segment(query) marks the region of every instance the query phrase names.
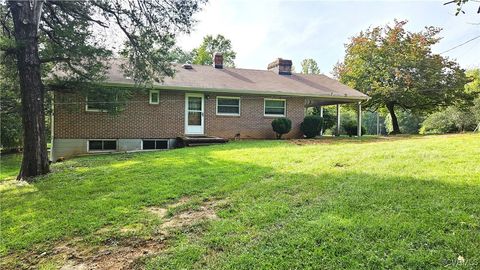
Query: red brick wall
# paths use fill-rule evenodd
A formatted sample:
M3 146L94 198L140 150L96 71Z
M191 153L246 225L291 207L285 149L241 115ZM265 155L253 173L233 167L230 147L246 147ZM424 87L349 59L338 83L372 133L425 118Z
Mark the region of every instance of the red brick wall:
M127 138L173 138L184 135L185 113L185 92L175 91L160 91L160 104L156 105L150 104L148 94L139 94L130 99L124 111L117 115L101 112L85 112L85 101L81 98L70 97L68 103L65 94L57 94L54 118L54 137L58 139ZM271 126L271 122L275 117L265 117L263 112L264 96L241 95L241 116L216 116L216 95L211 93L205 93L205 135L232 138L237 134L242 138L275 138ZM284 137L289 138L301 136L299 126L304 116L304 98L296 97L287 97L287 117L292 120L292 131ZM220 96L239 96L235 95L223 94Z
M241 96L240 116L224 116L216 115L216 94L206 94L210 97L206 100L205 107L206 111L205 130L206 134L222 137L233 138L236 134L240 134L240 138L275 138L275 134L272 129L271 122L277 117L270 117L264 116L264 98L280 98L272 96L263 96L245 95ZM280 97L286 99L287 116L292 122L292 131L284 136L287 138L296 138L301 136L300 128L300 124L303 120L304 116L304 107L305 99L297 97ZM238 97L238 95L220 94L220 96L234 96Z

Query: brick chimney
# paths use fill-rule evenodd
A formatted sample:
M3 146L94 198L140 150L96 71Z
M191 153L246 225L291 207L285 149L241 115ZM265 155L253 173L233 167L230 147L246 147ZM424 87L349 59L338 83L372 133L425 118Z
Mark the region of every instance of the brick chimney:
M281 75L291 75L292 63L292 61L290 60L286 60L281 58L277 58L277 59L268 65L268 70L271 71L272 71Z
M214 52L213 61L213 65L215 68L222 69L223 67L223 54L218 52L216 52L215 54Z

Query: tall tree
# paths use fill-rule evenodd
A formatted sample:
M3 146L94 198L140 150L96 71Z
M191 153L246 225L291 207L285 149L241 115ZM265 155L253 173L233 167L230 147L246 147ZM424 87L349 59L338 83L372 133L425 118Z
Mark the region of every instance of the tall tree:
M189 64L193 63L193 60L195 56L193 52L194 51L186 51L180 48L181 47L176 47L176 48L172 50L171 55L173 62L181 64Z
M204 37L201 45L197 48L193 50L194 57L193 62L194 64L207 65L213 65L213 54L217 52L222 53L223 57L224 65L228 67L235 67L234 61L236 57L236 52L233 51L232 45L230 40L226 38L222 35L218 35L215 37L208 35Z
M391 116L393 130L392 133L401 133L395 111L399 107L406 110L426 112L435 110L440 106L446 106L461 101L470 101L474 98L464 92L463 87L467 80L464 71L457 63L432 52L430 47L439 42L439 28L431 27L426 27L424 31L413 33L405 30L406 21L395 21L393 25L370 28L351 39L350 43L346 45L346 53L344 61L336 65L334 72L340 81L370 96L370 100L365 105L374 110L381 108L386 108Z
M469 81L465 86L465 91L468 93L475 93L480 94L480 68L477 68L473 69L467 70L466 74L469 79Z
M480 68L477 68L469 70L466 73L470 81L465 86L465 91L468 93L476 96L473 107L471 109L477 125L476 128L480 133Z
M301 64L302 70L301 72L304 74L320 74L320 70L317 63L314 59L308 58L310 59L306 59L302 60Z
M63 85L51 89L59 91L75 85L97 82L103 79L108 65L107 59L114 53L112 44L108 43L108 38L101 38L99 29L108 29L122 34L126 40L120 52L128 60L122 67L126 75L131 76L138 86L147 86L154 80L160 80L165 76L173 76L173 70L170 64L170 51L174 45L176 33L188 32L193 22L192 17L193 13L199 10L204 0L112 0L78 1L43 0L5 0L0 3L0 24L2 33L0 47L2 54L2 61L11 56L16 63L20 89L24 143L22 164L18 179L26 179L49 172L45 132L45 110L44 102L46 89L44 81L49 70L54 69L62 72L63 77L49 76Z

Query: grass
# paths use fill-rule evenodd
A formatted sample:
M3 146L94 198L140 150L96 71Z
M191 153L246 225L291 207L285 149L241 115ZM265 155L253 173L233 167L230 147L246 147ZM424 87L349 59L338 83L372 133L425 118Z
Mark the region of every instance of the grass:
M17 153L18 154L2 154L0 157L0 181L11 178L17 176L19 172L22 155Z
M218 210L218 219L177 231L167 241L167 250L142 260L146 269L198 268L225 269L279 268L367 269L420 269L443 268L480 269L480 135L465 134L460 135L416 137L394 139L326 140L319 143L298 145L288 141L243 141L208 147L179 149L171 151L84 157L52 165L53 173L41 178L35 184L20 184L11 180L17 170L7 169L14 163L2 158L2 177L8 177L0 184L2 240L0 251L7 267L21 267L21 254L42 254L60 241L79 237L85 245L103 245L107 240L133 237L147 238L152 236L163 221L142 210L149 206L162 206L188 196L195 203L207 199L226 199L227 205ZM126 235L121 232L124 227L135 227L134 232Z

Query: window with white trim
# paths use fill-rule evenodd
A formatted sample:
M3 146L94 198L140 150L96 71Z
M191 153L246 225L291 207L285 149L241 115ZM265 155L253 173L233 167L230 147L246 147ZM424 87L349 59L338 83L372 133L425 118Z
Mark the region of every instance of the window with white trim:
M284 99L264 99L264 115L267 116L286 116L286 100Z
M88 140L88 150L89 152L102 151L113 151L117 150L117 140Z
M159 104L160 97L159 94L159 90L150 90L149 95L149 103L152 104Z
M240 97L226 97L218 96L217 99L217 115L232 115L236 116L240 115Z
M169 149L168 140L163 139L159 140L155 139L145 139L143 140L142 141L142 149L145 150L154 150L165 149Z

